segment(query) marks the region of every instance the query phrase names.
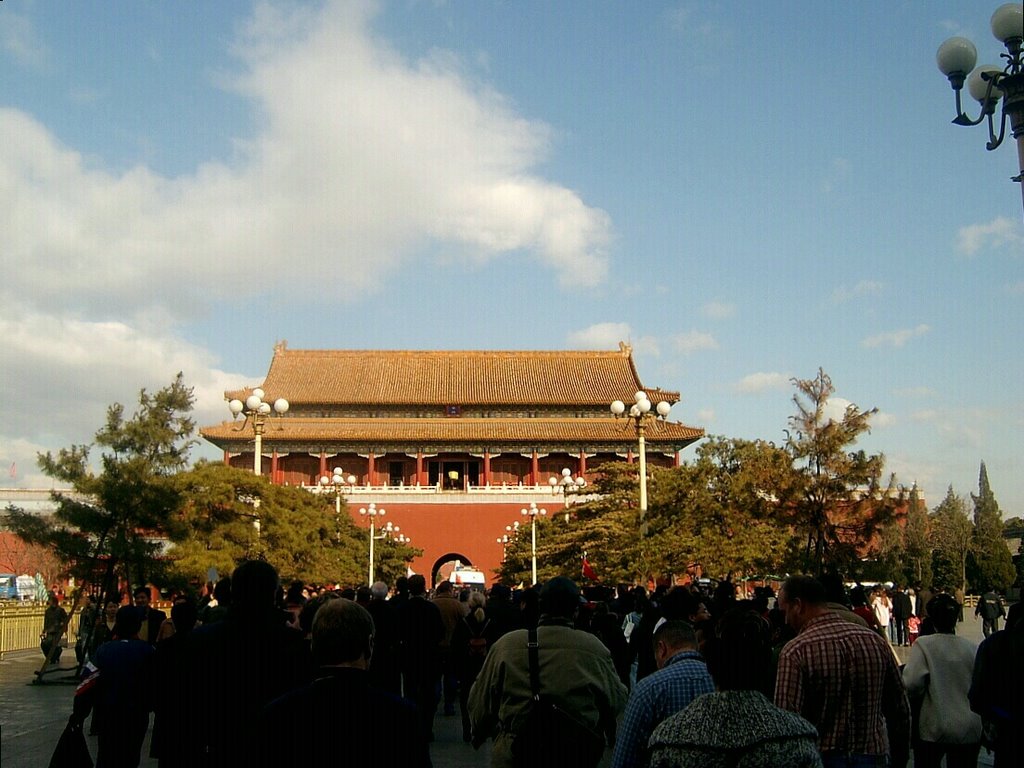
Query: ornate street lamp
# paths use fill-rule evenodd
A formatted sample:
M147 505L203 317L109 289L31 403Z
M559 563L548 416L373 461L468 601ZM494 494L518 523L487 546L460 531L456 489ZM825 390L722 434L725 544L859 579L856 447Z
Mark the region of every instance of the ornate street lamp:
M539 508L535 502L531 502L529 508L525 508L521 509L521 515L525 516L529 516L531 523L531 540L532 562L532 584L536 586L537 582L536 525L538 515L543 516L547 514L545 509Z
M369 534L369 553L368 586L372 586L374 579L374 546L376 540L386 538L393 532L399 532L400 528L393 525L389 522L381 528L382 532L381 536L376 536L375 521L377 517L384 517L387 511L382 508L378 510L375 503L370 503L368 507L360 508L359 514L368 518L370 523Z
M274 412L280 417L289 410L289 402L282 397L274 401L273 405L263 400L265 393L262 388L255 388L244 403L237 399L233 399L227 404L234 420L241 414L245 415L242 423L235 431L241 431L246 425L251 423L254 434L254 475L261 475L262 437L267 420Z
M553 494L560 492L563 496L565 509L569 508L569 494L580 492L586 485L586 479L582 476L572 477L572 471L568 468L562 468L560 477L553 476L549 477L549 485L551 486Z
M356 482L355 476L350 474L346 477L341 467L335 467L331 476L324 475L320 477L319 482L321 486L324 490L331 486L336 496L336 515L340 517L341 511L341 498L347 487L350 491Z
M647 486L645 430L656 421L666 419L673 405L666 401L661 401L652 409L652 405L646 393L642 391L637 391L634 396L635 401L627 411L624 403L619 400L613 401L610 406L611 413L617 418L628 418L633 422L637 435L639 451L640 503L640 528L641 536L646 535Z
M999 55L1008 62L1004 68L994 65L982 65L976 68L977 50L969 38L953 37L942 43L936 54L937 66L948 79L955 92L956 116L952 122L957 125L974 126L986 120L990 137L985 147L990 151L999 147L1005 136L1007 120L1009 121L1012 135L1017 140L1019 174L1011 179L1021 184L1022 200L1024 200L1024 60L1022 56L1022 41L1024 37L1024 3L1007 3L996 9L991 18L990 24L993 35L1005 45L1007 52ZM970 94L980 105L981 110L977 119L972 119L963 111L961 95L965 80ZM995 109L1000 98L1004 100L997 133L995 129Z

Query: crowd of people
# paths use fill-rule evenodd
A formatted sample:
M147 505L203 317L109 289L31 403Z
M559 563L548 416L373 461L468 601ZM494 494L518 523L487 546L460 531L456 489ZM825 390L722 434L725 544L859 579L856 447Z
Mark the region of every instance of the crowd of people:
M614 768L905 767L913 750L915 768L976 766L981 746L994 750L999 768L1024 765L1024 626L1018 604L1011 607L1003 630L993 625L980 647L955 633L963 605L952 595L845 587L837 577L790 576L776 594L768 587L743 600L728 581L709 594L692 585L648 590L624 585L604 600L589 599L564 576L518 592L496 583L486 594L441 583L430 593L421 575L352 590L318 591L297 582L282 590L272 565L251 560L211 588L198 603L187 594L175 599L168 616L150 605L148 588L135 590L134 605L91 607L89 641L79 651L87 665L75 699L73 722L90 721L98 739L97 766L137 766L152 715L151 755L163 766L301 765L312 759L364 763L368 749L377 765L429 766L435 718L460 715L467 750L492 740L491 764L497 768L593 766L607 749ZM923 620L902 668L892 646L911 643L910 618Z

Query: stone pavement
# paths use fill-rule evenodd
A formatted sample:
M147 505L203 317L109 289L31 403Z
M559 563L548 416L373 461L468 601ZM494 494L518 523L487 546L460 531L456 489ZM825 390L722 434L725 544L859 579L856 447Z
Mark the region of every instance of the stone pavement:
M0 663L0 764L5 768L46 768L55 745L70 714L75 682L72 678L74 655L69 648L63 655L61 669L45 676L46 683L33 685L34 673L40 667L41 655L37 650L8 654ZM438 768L483 768L489 764L489 742L477 751L461 740L461 718L438 714L435 723L436 740L431 746L432 763ZM970 614L957 630L959 634L979 643L982 638L981 623ZM142 768L156 768L157 760L148 758L149 740L148 734L143 750ZM978 766L992 766L992 759L983 750ZM894 652L904 662L910 649L897 647ZM610 750L606 750L601 766L610 766ZM95 737L89 739L90 750L94 757L96 753Z

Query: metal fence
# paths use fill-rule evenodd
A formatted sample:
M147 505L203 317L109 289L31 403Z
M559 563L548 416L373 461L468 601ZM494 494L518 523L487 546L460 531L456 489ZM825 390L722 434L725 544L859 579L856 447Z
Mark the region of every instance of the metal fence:
M44 624L45 604L33 602L5 602L0 602L0 659L8 652L40 648L40 637ZM76 642L80 613L71 618L64 641L68 647L73 647ZM70 610L71 604L67 603L64 610Z

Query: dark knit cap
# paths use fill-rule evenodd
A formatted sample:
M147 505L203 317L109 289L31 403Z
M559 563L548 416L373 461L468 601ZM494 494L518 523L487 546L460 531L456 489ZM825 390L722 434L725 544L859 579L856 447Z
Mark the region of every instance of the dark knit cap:
M580 592L578 586L568 578L559 576L551 579L543 585L540 591L540 610L542 614L562 616L571 616L578 609L580 601Z

